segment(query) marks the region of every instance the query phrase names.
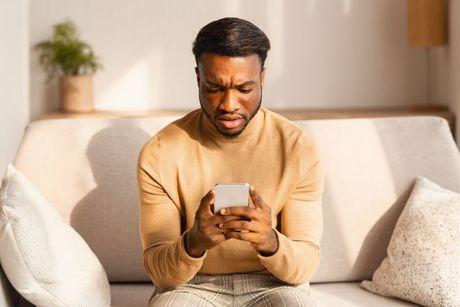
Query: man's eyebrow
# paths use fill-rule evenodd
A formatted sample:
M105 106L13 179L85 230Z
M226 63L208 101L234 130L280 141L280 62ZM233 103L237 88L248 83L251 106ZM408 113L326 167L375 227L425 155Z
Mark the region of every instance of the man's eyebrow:
M255 84L255 81L251 80L249 81L247 81L240 84L235 85L234 87L241 87L247 85L251 85ZM212 85L218 87L224 87L220 84L209 81L206 81L207 84Z

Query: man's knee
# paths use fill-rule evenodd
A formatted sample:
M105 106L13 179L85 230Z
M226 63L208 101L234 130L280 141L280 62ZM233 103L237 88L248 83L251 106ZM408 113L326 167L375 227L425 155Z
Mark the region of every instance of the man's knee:
M149 301L149 307L165 306L170 307L205 306L215 306L203 298L195 294L189 292L183 291L173 291L175 290L157 294Z
M266 294L260 299L251 306L257 307L258 306L295 306L316 307L317 305L315 301L311 297L308 290L295 288L285 288L283 287L270 292Z

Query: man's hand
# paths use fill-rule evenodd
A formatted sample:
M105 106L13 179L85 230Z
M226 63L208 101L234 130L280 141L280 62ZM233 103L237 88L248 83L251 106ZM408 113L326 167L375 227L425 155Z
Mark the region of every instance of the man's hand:
M213 213L211 208L215 199L215 190L211 189L201 200L200 205L195 215L194 225L191 228L186 234L185 239L185 246L187 253L193 257L201 257L205 251L214 247L228 239L224 234L225 230L217 226L228 221L242 218L237 216L216 214Z
M240 220L235 220L224 222L221 226L222 229L227 230L224 234L227 238L232 238L249 241L254 249L256 249L261 255L266 256L274 254L278 249L278 241L276 233L272 227L271 214L271 209L255 190L254 186L250 185L250 197L255 206L243 206L226 208L220 211L225 216L239 216ZM241 229L241 231L234 231L234 229Z

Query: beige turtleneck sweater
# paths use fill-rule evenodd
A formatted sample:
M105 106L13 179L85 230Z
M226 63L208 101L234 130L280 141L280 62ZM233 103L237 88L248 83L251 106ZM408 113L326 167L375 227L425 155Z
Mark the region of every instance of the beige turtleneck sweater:
M272 274L282 281L293 284L308 283L320 263L320 242L323 230L322 198L324 186L325 174L316 144L310 135L287 119L262 106L240 135L232 139L227 139L220 134L200 109L195 110L162 129L145 144L140 153L137 166L137 177L140 199L140 233L142 241L144 266L155 285L162 288L183 284L198 274L210 274L253 273ZM186 252L184 244L184 233L193 226L195 214L201 199L217 182L222 183L246 182L253 184L256 190L272 209L272 220L280 247L274 255L262 256L245 241L230 239L207 251L199 258L192 257Z

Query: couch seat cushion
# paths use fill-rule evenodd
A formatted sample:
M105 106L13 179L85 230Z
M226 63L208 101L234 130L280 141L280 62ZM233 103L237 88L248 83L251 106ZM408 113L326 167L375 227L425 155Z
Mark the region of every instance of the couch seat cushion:
M359 306L386 307L413 306L419 306L419 305L398 299L390 298L377 295L369 292L363 289L359 286L359 282L339 282L337 283L319 283L311 284L311 294L314 300L318 303L318 307L338 306L345 307ZM112 307L134 307L147 306L148 301L154 290L152 283L111 283L112 299ZM23 301L17 307L31 307L33 306Z
M318 304L318 307L337 306L343 307L360 306L384 307L415 306L419 306L419 305L399 299L380 296L369 292L363 289L359 286L360 282L336 282L334 283L317 283L311 284L311 295Z

